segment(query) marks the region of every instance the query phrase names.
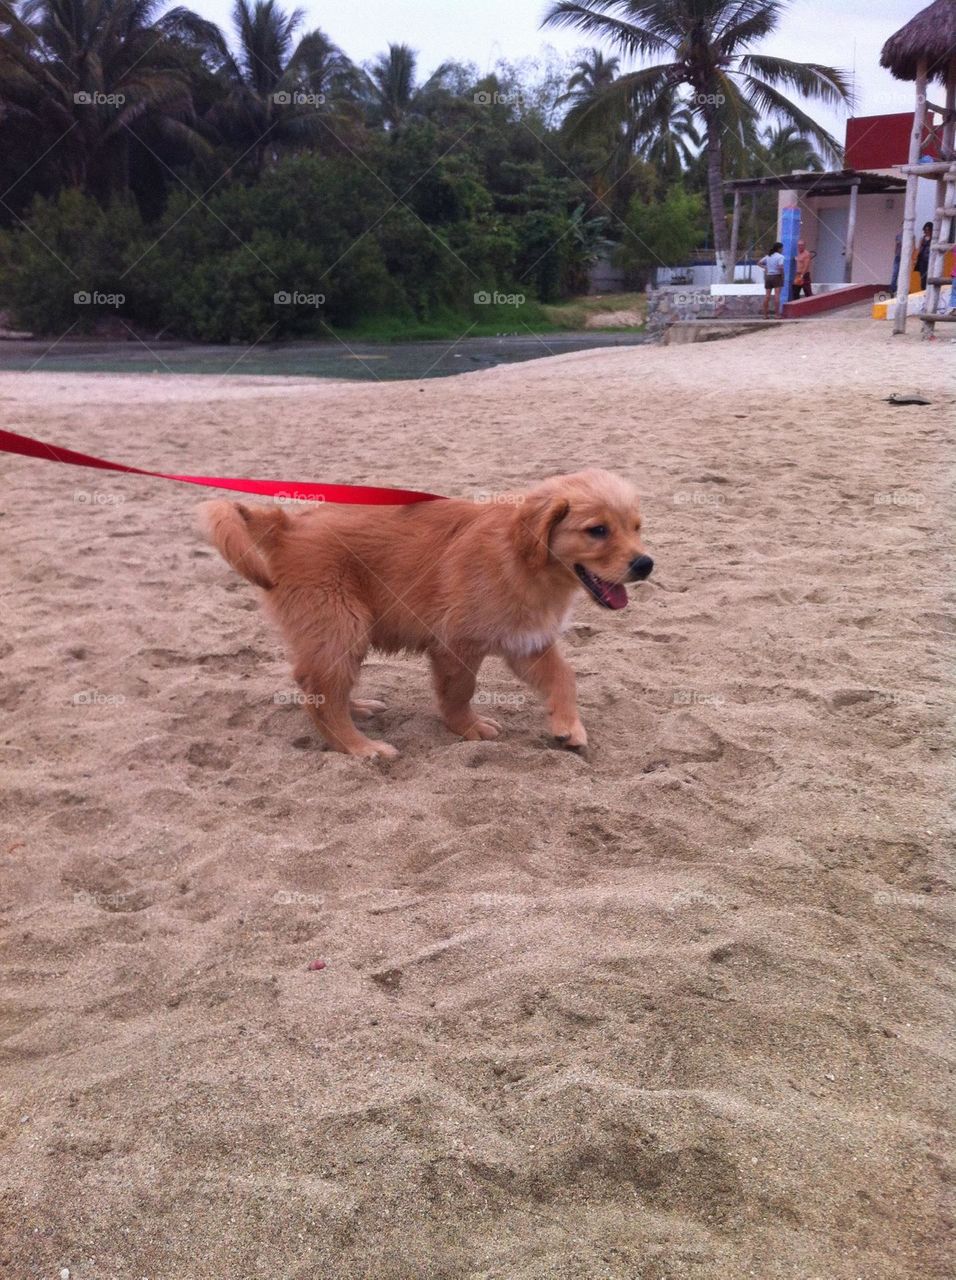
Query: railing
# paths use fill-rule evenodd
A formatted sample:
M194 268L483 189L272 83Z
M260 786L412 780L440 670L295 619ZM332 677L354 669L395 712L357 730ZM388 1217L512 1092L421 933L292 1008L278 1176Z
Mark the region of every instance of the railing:
M668 285L687 285L699 288L705 287L718 282L718 270L713 260L712 254L709 261L699 261L693 260L671 267L658 267L654 275L654 283L656 287ZM753 260L746 259L737 263L734 271L733 280L738 283L749 283L762 280L762 274Z

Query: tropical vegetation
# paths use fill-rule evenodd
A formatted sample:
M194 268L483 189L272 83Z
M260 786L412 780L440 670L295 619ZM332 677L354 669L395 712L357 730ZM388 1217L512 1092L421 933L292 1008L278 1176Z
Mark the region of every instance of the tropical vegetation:
M740 172L819 167L836 154L836 143L785 91L834 103L848 98L839 70L766 57L753 49L774 28L782 5L771 0L585 0L552 4L544 22L572 26L593 41L567 64L499 64L490 76L455 60L427 70L409 44L393 43L364 67L280 0L235 0L229 33L182 6L166 8L160 0L0 0L0 303L20 325L59 335L112 327L144 338L164 334L203 340L256 342L366 330L387 334L492 332L548 323L556 303L587 293L590 272L600 258L620 266L626 287L643 287L655 266L709 251L726 267L728 222L721 181ZM755 206L749 234L772 233L773 210Z

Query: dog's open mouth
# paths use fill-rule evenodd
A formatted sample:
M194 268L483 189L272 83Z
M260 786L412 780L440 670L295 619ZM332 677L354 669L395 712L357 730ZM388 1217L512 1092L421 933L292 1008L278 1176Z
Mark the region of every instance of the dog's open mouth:
M617 610L626 607L628 603L628 597L626 589L623 584L606 581L579 564L575 564L574 569L581 582L597 602L603 607Z

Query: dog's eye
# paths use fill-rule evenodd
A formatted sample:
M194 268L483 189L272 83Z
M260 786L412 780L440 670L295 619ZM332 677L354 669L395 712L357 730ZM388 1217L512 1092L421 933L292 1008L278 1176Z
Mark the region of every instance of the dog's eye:
M593 537L600 539L606 538L610 532L606 525L597 525L595 526L588 527L586 531Z

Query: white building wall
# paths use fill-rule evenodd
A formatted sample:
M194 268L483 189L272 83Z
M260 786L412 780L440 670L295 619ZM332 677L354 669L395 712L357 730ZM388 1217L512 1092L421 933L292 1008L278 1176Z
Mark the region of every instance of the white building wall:
M904 209L904 192L860 195L858 201L851 283L885 285L890 281L895 250L895 237L902 225ZM821 249L821 234L828 234L819 217L820 210L839 208L849 211L850 195L816 197L811 194L805 197L794 191L780 191L778 203L778 215L787 207L798 206L801 212L801 234L811 252L819 253ZM916 233L918 241L923 222L932 221L936 203L936 183L921 179L917 189ZM812 278L821 283L843 283L843 279L824 281L822 277L812 273ZM778 216L778 237L782 224Z

